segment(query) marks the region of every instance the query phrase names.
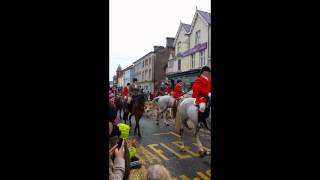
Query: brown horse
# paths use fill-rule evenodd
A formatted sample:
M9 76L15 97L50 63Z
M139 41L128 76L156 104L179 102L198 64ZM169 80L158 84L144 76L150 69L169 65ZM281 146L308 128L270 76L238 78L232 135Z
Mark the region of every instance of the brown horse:
M122 112L124 108L124 101L123 97L122 97L118 95L115 97L115 105L117 110L117 114L119 110L120 111L119 115L120 119L122 119L121 116Z
M137 128L138 130L138 136L141 137L139 122L144 112L145 103L147 99L147 97L144 93L133 98L131 104L129 106L129 110L130 114L129 118L130 128L131 126L131 118L134 114L136 123L134 131L134 135L136 135Z

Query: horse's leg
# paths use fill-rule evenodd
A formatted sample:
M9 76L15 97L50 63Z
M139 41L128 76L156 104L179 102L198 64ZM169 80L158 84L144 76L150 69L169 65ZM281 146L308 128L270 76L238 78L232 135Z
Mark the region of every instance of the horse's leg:
M136 120L136 122L138 129L138 136L141 137L140 128L140 127L139 123L142 116L143 115L137 115L139 116L135 116Z
M156 121L156 125L159 125L159 113L161 112L157 111Z
M132 115L134 114L130 113L129 120L130 128L132 126L131 121Z
M138 125L137 120L135 126L134 131L134 135L136 135L136 131L138 127Z
M166 108L163 113L164 119L164 123L165 121L166 126L169 126L169 124L167 120L167 112L168 108Z
M195 136L197 136L195 138L197 143L199 147L199 151L200 157L204 157L206 153L206 152L203 148L202 144L199 137L199 130L200 129L196 128L196 132Z
M181 128L179 133L180 135L181 146L181 150L182 152L186 152L186 147L184 146L183 137L183 128Z

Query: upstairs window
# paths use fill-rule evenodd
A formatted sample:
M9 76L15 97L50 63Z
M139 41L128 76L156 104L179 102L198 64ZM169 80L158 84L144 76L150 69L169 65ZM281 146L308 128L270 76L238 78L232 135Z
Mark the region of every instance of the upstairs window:
M180 53L181 45L181 41L179 41L177 47L177 53Z
M198 30L195 35L195 44L199 44L200 42L200 30Z

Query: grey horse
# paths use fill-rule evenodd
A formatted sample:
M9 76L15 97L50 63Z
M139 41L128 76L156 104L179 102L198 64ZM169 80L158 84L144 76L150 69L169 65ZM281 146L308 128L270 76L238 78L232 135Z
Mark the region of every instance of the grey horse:
M157 123L158 126L159 124L159 117L164 119L164 123L168 126L169 126L169 124L166 118L165 113L172 108L175 100L176 99L171 96L166 95L164 96L159 96L155 98L154 98L152 102L156 104L158 107L156 119ZM184 98L191 98L192 96L192 91L187 92L189 93L184 94Z
M182 143L181 150L185 152L185 147L183 141L183 131L186 126L187 128L186 123L187 121L191 121L194 126L195 127L191 127L192 132L194 132L195 138L196 141L199 147L199 153L201 157L202 157L208 153L203 149L202 143L200 141L199 136L200 128L201 128L198 124L198 108L195 104L195 98L185 98L179 105L177 111L177 113L175 121L175 131L180 134L180 139ZM210 127L211 121L211 117L206 119Z

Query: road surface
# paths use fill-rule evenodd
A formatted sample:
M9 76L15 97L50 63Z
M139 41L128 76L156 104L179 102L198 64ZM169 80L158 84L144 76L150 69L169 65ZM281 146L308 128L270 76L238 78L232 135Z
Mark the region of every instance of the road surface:
M162 164L169 170L173 178L180 180L196 180L205 179L203 180L211 179L211 155L208 155L202 158L198 156L198 148L194 138L189 131L185 130L184 135L184 140L185 144L188 148L187 152L181 152L179 148L179 135L173 132L173 124L172 120L168 128L161 120L159 126L157 126L155 120L149 117L143 116L140 122L140 128L142 137L134 136L133 132L135 125L134 117L132 117L132 128L129 139L135 138L138 142L137 151L137 157L142 161L142 168L131 170L130 180L137 180L142 178L146 173L148 167L153 164ZM207 132L202 132L200 136L201 141L206 150L211 151L211 135Z

